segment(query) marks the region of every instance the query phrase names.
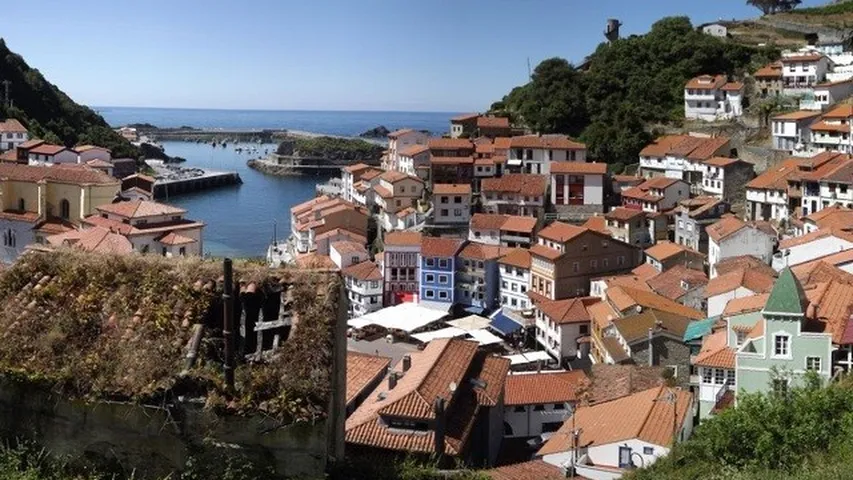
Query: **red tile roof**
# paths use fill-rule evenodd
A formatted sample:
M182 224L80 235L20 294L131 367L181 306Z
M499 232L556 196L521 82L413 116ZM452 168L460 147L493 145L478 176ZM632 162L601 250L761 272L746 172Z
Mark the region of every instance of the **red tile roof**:
M551 163L550 168L551 174L588 174L605 175L607 172L607 164L603 163L596 163L572 162L555 162Z
M474 164L475 160L473 156L457 157L443 157L431 156L430 161L431 165L463 165Z
M133 247L130 241L123 235L115 233L108 229L96 226L92 228L76 231L71 231L54 235L47 238L48 243L55 245L62 244L71 245L75 248L81 249L87 251L108 254L128 254L133 252Z
M457 253L464 242L463 240L449 238L433 237L424 237L422 242L421 251L421 257L452 257Z
M378 265L372 261L367 260L360 263L351 265L345 268L341 272L344 277L352 277L361 280L381 280L383 277Z
M126 201L111 204L107 204L96 207L100 212L112 214L122 217L135 219L156 216L181 216L186 213L186 210L157 202L147 200L137 199L136 200Z
M812 62L817 61L824 57L824 55L820 53L810 53L806 54L803 54L787 56L783 56L780 61L783 63L804 62Z
M438 195L471 195L471 184L433 184L433 194Z
M783 75L782 70L782 63L777 61L764 66L757 70L753 75L756 78L776 78L781 79Z
M476 124L478 128L510 128L509 118L504 117L488 116L478 116Z
M536 218L510 215L476 213L471 217L470 228L477 230L489 230L487 229L528 233L532 233L535 229L537 222Z
M383 376L390 364L392 359L388 357L373 355L352 351L347 351L346 376L346 404L348 405L370 384L376 381L378 377Z
M160 239L155 240L164 245L169 245L173 246L180 245L192 244L198 241L194 239L186 236L184 236L174 232L169 232L159 238Z
M588 379L585 373L581 370L573 371L511 374L507 376L505 386L505 406L548 404L575 402L577 398L576 391L580 389Z
M365 254L366 256L367 251L364 245L348 240L339 240L341 241L336 241L331 244L329 248L334 248L338 253L342 255L356 253Z
M0 132L19 133L27 133L27 129L16 119L7 119L4 121L0 122Z
M615 207L609 212L605 214L605 218L608 219L622 221L629 221L635 219L636 217L640 217L644 216L643 211L635 209L631 209L623 207Z
M29 153L41 155L46 155L50 156L55 155L63 151L68 150L68 148L60 145L43 144L29 150Z
M552 321L557 324L561 325L581 323L586 323L590 322L591 318L587 308L601 300L596 297L579 297L560 300L552 300L532 292L528 295L534 302L537 308Z
M463 138L432 137L428 141L428 147L432 150L469 150L473 151L475 147L471 140Z
M708 282L705 291L705 297L708 298L729 292L741 287L745 288L755 293L768 293L772 288L775 281L775 277L762 272L759 270L736 270L723 275L719 275Z
M473 242L465 246L459 254L460 257L479 260L491 260L499 258L503 254L508 251L508 249L490 245L486 245Z
M564 243L588 231L588 229L557 221L549 225L540 231L538 236L542 238L562 243Z
M384 239L384 245L389 246L420 246L422 243L422 236L420 232L397 231L387 233Z
M611 233L606 224L606 218L603 216L595 215L587 219L581 227L586 228L610 235Z
M727 83L726 75L700 75L689 80L684 87L687 89L700 89L705 90L718 89Z
M426 145L422 145L413 145L398 151L398 155L402 156L411 157L424 153L429 152L429 147Z
M394 139L406 134L415 132L416 131L410 128L403 128L405 129L400 129L390 132L388 135L389 138Z
M23 211L17 210L5 210L0 213L0 218L7 220L25 222L30 223L34 223L38 221L40 217L38 213L34 212Z
M699 256L703 255L702 254L693 250L686 246L669 241L659 241L659 242L645 250L645 254L657 260L662 262L672 257L687 252Z
M682 390L674 390L661 386L610 401L589 406L581 406L576 409L573 419L566 420L563 425L542 447L536 454L540 456L572 450L573 439L572 430L579 430L578 444L585 448L622 442L633 439L637 439L654 445L665 446L671 445L673 438L673 425L683 426L684 421L691 407L693 398L690 392ZM676 399L676 408L665 399L674 394ZM677 415L674 420L674 411Z
M795 120L793 121L801 120L818 117L822 114L818 111L802 110L804 111L798 111L782 114L777 115L772 117L772 120Z
M507 174L498 178L484 178L481 183L481 192L498 192L515 193L525 196L545 196L547 189L548 177L544 175L524 174Z
M16 181L29 182L37 182L42 180L79 185L119 185L119 180L107 175L103 171L85 166L79 166L79 168L66 168L58 165L50 166L34 166L5 163L1 163L0 168L0 178Z
M567 479L561 468L555 466L540 460L534 460L525 462L502 466L486 471L485 474L493 480L567 480ZM580 476L575 478L580 480Z
M657 293L671 300L677 301L689 291L707 284L709 280L706 274L702 271L689 268L683 265L677 265L647 280L648 285Z
M509 265L525 269L529 269L531 264L531 257L529 249L519 248L514 248L498 260L498 263Z

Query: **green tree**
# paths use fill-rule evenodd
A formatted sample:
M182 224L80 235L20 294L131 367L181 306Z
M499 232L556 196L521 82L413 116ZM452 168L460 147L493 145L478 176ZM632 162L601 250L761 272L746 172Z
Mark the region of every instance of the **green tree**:
M759 9L765 15L783 12L787 12L792 10L801 4L801 0L747 0L747 5L753 6Z

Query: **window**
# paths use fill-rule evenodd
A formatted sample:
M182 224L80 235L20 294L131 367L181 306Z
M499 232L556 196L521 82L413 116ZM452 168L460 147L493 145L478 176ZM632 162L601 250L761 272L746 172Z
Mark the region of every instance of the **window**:
M508 303L508 297L504 295L501 298L503 306L504 305Z
M553 406L553 410L565 410L565 404L559 403L555 403Z
M377 281L371 281L370 284L370 288L374 289L379 288L379 282Z
M608 258L604 258L603 260L602 258L602 267L606 269L607 268L609 268L609 262Z
M432 274L426 274L425 277L425 281L428 283L434 283L435 279L435 276Z
M786 334L775 334L774 337L774 357L790 357L790 337Z
M185 256L186 254L186 247L180 247L179 250L179 255L181 256Z
M597 260L593 259L591 260L590 261L590 268L593 270L597 269Z
M449 209L441 209L440 212L441 216L445 216L445 217L449 215L448 210Z
M617 259L617 265L620 266L624 265L625 263L625 257L623 256L619 256Z
M777 378L773 380L773 391L778 395L783 395L787 394L788 390L789 383L788 379L784 378Z
M643 454L646 455L653 455L654 453L654 449L653 447L645 446L643 448Z
M518 413L522 413L526 411L526 410L525 406L515 406L513 410L514 412Z
M535 405L533 410L536 411L544 411L545 409L545 405L541 404L537 405Z
M448 203L448 201L449 197L445 196L441 196L440 199L440 203Z
M573 264L572 271L576 273L579 272L579 262L573 262Z
M504 289L508 288L508 282L506 281L502 281L501 284L502 288Z
M714 369L707 368L703 368L702 371L702 383L706 383L709 384L712 382L713 370Z
M447 268L448 266L448 260L446 259L439 259L439 267L442 268Z
M714 369L714 384L718 385L722 385L724 383L725 379L725 371L722 369Z
M163 247L161 251L162 255L165 256L167 255L167 248L165 247Z
M67 220L70 216L70 202L66 199L62 199L60 202L60 217Z
M814 356L806 357L806 370L815 371L821 371L821 358Z
M462 203L462 197L460 196L455 196L454 199L454 203L458 204Z
M435 259L433 258L426 258L425 261L425 265L428 267L434 267L435 263Z
M735 370L726 370L726 384L732 387L735 385Z
M432 290L425 290L424 294L425 298L431 299L435 297L435 292Z
M459 217L462 215L462 210L460 209L454 209L454 216Z
M446 300L448 297L448 293L445 291L439 291L438 297L440 298L438 299Z
M746 336L746 332L742 331L737 331L736 334L736 346L739 347L744 343Z
M484 263L482 261L478 261L477 263L477 267L481 269L484 268Z
M22 198L20 198L18 203L18 207L19 211L24 211L26 210L25 206L26 208L25 200Z
M448 276L446 275L439 275L438 279L440 284L447 284L448 282Z
M481 233L479 231L475 231L474 233L474 237L476 238L480 238L481 237Z
M351 263L355 264L358 263L359 263L359 258L358 256L355 256L351 257Z

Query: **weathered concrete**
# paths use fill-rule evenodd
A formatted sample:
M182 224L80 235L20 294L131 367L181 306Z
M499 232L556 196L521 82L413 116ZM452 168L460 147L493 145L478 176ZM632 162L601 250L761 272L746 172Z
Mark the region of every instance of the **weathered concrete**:
M262 417L221 416L204 409L200 403L181 403L159 407L113 402L88 403L66 400L23 381L0 377L0 435L6 438L29 438L43 446L54 455L110 461L135 470L137 479L160 478L183 467L190 455L203 451L238 452L263 465L271 465L280 476L322 477L326 465L327 439L329 432L326 422L302 423L281 427L271 419Z

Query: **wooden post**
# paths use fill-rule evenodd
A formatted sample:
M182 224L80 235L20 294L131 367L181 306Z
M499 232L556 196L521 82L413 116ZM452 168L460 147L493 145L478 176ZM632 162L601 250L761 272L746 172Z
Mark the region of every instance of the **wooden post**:
M233 306L233 279L232 260L225 257L223 266L224 270L224 283L223 302L224 322L223 326L224 346L224 354L225 358L224 367L224 372L226 387L229 391L234 391L234 329Z

